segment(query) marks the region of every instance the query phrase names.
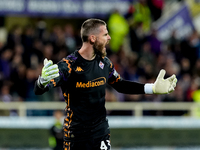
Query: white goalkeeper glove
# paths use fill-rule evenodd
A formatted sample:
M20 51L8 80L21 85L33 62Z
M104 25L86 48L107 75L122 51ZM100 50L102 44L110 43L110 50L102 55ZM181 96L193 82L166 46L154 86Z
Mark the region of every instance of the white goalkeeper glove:
M177 80L176 76L174 75L171 76L166 79L164 79L164 77L166 72L163 68L159 73L157 78L156 81L152 84L148 84L150 83L145 84L145 93L148 94L168 94L174 91L176 86Z
M38 81L38 85L41 87L42 84L42 87L46 87L47 85L50 81L50 80L55 78L59 76L59 72L58 65L56 64L52 64L54 63L50 60L46 60L48 59L46 57L44 60L44 67L42 69L42 73L40 77L39 75Z

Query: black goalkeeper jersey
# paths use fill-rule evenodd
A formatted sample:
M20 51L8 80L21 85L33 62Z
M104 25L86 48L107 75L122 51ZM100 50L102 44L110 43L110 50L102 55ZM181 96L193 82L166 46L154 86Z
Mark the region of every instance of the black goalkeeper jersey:
M100 56L96 56L92 61L86 60L80 55L78 51L76 51L69 55L58 63L59 72L60 76L56 78L51 80L47 87L43 89L38 86L36 82L35 87L35 94L42 94L47 91L51 88L60 86L67 105L65 109L65 116L63 128L64 128L64 141L75 140L85 140L89 138L93 138L109 134L110 130L109 129L108 122L106 118L105 99L105 92L106 84L109 84L119 92L127 94L144 94L144 84L128 81L123 80L120 76L116 71L112 63L107 57L101 58Z

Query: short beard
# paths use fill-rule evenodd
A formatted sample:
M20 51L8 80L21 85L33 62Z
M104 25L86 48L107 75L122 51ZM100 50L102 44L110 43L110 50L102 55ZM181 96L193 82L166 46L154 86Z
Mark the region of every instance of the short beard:
M97 41L96 40L93 46L94 51L94 55L99 55L101 57L105 57L107 55L106 51L104 52L103 53L104 45L100 43Z

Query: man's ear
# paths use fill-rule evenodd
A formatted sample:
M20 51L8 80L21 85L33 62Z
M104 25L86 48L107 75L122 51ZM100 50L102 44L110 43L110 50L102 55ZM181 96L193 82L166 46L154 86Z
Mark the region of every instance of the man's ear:
M89 37L89 40L92 42L90 43L95 43L96 39L96 36L92 35Z

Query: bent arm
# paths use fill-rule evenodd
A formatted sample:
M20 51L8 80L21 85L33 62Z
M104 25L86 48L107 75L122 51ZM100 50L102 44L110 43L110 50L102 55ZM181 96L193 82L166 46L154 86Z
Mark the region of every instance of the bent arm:
M34 90L35 95L40 95L44 93L49 90L49 87L48 86L44 87L46 88L39 86L37 82L38 82L38 79L35 83Z
M43 86L40 82L39 78L41 77L39 75L39 77L37 81L36 80L34 88L34 92L36 95L40 95L48 91L49 91L49 89L56 87L58 87L65 83L66 82L68 78L71 73L71 65L69 64L69 60L68 60L64 58L63 60L62 60L58 63L59 75L58 77L51 79L49 83L45 86Z

